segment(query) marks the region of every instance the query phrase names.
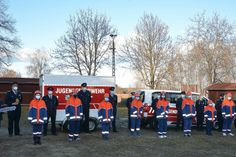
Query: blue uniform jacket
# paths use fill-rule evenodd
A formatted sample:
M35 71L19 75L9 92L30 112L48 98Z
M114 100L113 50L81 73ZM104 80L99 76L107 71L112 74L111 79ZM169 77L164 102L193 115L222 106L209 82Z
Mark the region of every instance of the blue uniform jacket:
M47 111L45 103L42 99L40 100L35 100L35 99L31 101L28 114L28 121L29 119L30 123L34 123L41 124L46 123L47 119Z
M65 109L66 113L66 117L70 118L68 119L71 120L78 120L82 119L83 113L83 107L81 102L79 98L75 98L72 96L67 102L66 108Z
M133 106L132 106L130 110L131 114L131 117L134 118L141 118L141 116L143 112L143 107L137 108L139 107Z
M99 118L100 121L103 122L111 122L112 120L113 119L114 119L113 115L113 111L112 104L109 102L104 101L100 103L99 108L98 114Z
M183 118L195 117L194 116L196 115L196 111L194 101L191 99L184 99L182 103L182 112Z
M206 106L204 112L204 117L209 121L215 121L215 120L217 116L217 112L214 107Z
M235 105L233 101L225 100L222 102L222 113L223 117L228 117L233 118L236 114L236 109Z

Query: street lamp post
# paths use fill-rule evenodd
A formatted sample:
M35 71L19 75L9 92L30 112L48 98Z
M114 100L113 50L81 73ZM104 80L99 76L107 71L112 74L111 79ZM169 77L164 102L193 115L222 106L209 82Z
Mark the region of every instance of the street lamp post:
M115 76L115 42L114 41L115 37L116 37L118 36L114 34L110 34L110 36L112 39L112 48L109 49L112 49L112 76Z

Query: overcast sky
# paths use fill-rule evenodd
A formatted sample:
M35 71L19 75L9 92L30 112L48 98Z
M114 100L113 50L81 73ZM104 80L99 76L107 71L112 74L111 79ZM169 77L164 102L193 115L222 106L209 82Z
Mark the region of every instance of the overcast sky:
M111 22L118 30L118 37L117 44L121 44L124 39L133 32L140 16L142 16L144 12L156 15L165 23L169 26L171 36L175 39L178 35L182 35L187 27L190 23L189 19L198 13L206 11L206 14L211 15L215 12L235 23L236 21L236 0L6 0L9 7L8 13L16 20L16 28L18 31L17 35L21 40L23 44L21 49L17 52L20 59L11 66L12 70L20 71L25 78L26 74L24 68L27 64L28 58L33 49L40 48L44 48L48 50L51 50L55 48L55 40L62 36L67 29L67 21L70 15L73 15L77 10L90 8L95 10L99 13L105 14L111 18ZM132 87L135 83L135 78L131 70L123 69L118 66L117 73L117 84L123 87ZM103 75L111 75L111 69L105 68L98 74Z

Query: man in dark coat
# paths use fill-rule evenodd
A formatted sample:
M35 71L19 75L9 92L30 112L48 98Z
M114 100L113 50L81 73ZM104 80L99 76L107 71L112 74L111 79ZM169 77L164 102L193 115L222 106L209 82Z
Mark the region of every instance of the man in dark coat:
M234 126L236 129L236 117L234 120ZM234 100L234 104L236 104L236 100Z
M115 93L115 88L113 87L111 87L110 90L109 100L113 107L113 114L114 118L112 122L112 126L113 132L117 132L116 123L117 108L117 100L118 102L117 95Z
M0 113L0 129L1 127L1 122L3 118L2 117L2 113ZM0 99L0 109L2 107L3 103L2 99L1 101Z
M53 89L52 87L48 87L47 89L48 91L48 95L45 95L43 98L43 99L45 102L47 109L47 117L48 115L47 123L44 124L44 128L43 135L46 136L47 136L47 131L49 118L51 118L51 131L52 135L57 135L56 130L56 112L58 104L58 100L56 96L53 95Z
M158 93L154 93L153 96L152 100L152 104L151 105L154 111L155 111L154 114L155 115L156 115L156 114L157 106L156 108L157 103L160 98L160 94ZM154 129L155 129L156 132L158 132L158 121L156 117L156 116L155 117L154 115L153 120L155 123L156 124Z
M83 83L81 84L82 90L81 89L78 93L78 97L81 101L83 106L83 114L85 118L84 123L84 129L86 133L91 133L89 129L89 113L91 98L91 92L87 90L87 83Z
M154 93L153 96L152 100L152 104L151 105L154 110L156 110L156 104L160 98L160 94L158 93Z
M182 109L182 102L184 98L185 100L185 91L182 91L181 93L181 97L177 99L176 103L177 115L176 127L176 131L180 130L179 129L180 123L182 123L182 129L183 131L183 126L184 122L183 124Z
M16 136L21 136L20 132L19 121L20 123L21 111L21 106L22 100L23 98L21 93L18 89L18 83L16 82L15 81L12 85L12 89L6 93L6 97L5 102L9 108L10 107L14 106L17 108L13 111L8 111L8 129L9 137L12 137L13 133L13 129Z
M130 124L131 126L130 121L130 110L131 104L134 98L135 98L134 93L135 95L135 92L131 92L131 97L128 98L126 102L126 105L128 109L128 128L130 131Z
M196 105L196 109L197 115L196 114L197 120L197 129L201 131L203 130L204 113L204 108L206 105L206 99L205 101L203 97L200 97L196 102L195 107Z
M221 98L217 99L215 106L215 107L217 111L217 119L219 127L219 131L222 131L223 123L222 108L222 103L224 99L224 94L222 93L221 92L220 97Z

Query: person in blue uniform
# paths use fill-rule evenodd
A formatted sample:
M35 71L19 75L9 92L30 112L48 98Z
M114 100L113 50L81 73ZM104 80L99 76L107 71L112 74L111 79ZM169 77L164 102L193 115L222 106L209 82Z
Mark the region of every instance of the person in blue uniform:
M21 136L20 131L20 126L19 126L21 115L21 106L23 98L22 94L18 88L18 83L16 82L15 81L12 85L12 89L8 92L6 93L6 97L5 102L9 108L10 107L14 106L17 108L13 111L9 111L8 114L8 129L9 137L12 137L13 135L13 129L16 136Z
M3 118L2 117L2 113L0 113L0 129L1 127L1 122ZM2 107L3 103L2 99L1 101L0 99L0 109Z
M196 113L197 121L197 129L200 131L204 130L203 129L204 114L204 108L206 105L206 100L203 100L205 99L201 96L196 102L195 107L196 105L196 111L197 115Z
M234 134L232 132L232 124L234 117L236 114L236 107L232 99L232 93L227 93L227 96L222 103L222 108L223 124L222 135L225 136L229 135L230 136L234 136Z
M78 93L78 95L77 93L79 99L81 100L83 107L84 123L83 128L85 132L90 134L91 133L89 129L89 115L90 107L91 97L91 93L87 88L87 83L82 83L81 85L81 89Z
M56 96L53 95L53 89L52 87L48 87L47 90L48 90L48 94L43 97L44 102L45 101L47 108L47 112L48 112L47 114L48 118L46 123L44 125L44 130L43 135L46 136L47 134L48 122L51 117L51 131L52 135L57 135L56 130L56 113L58 104L58 100Z
M136 132L137 136L141 136L140 132L141 126L141 120L143 112L143 105L141 100L140 99L140 94L138 93L135 94L135 98L132 102L130 111L131 127L130 132L131 130L131 136L134 136Z
M206 119L206 134L211 136L212 134L212 130L214 121L216 120L217 114L216 110L214 106L214 103L209 99L207 103L208 105L205 107L204 112L204 116Z
M66 116L68 120L69 125L68 140L70 142L74 141L72 140L80 141L80 135L79 137L80 130L80 126L81 122L80 122L83 116L83 108L81 100L79 99L77 95L77 91L74 91L71 96L67 102L65 110L66 112Z
M116 123L117 109L117 100L118 102L117 95L115 93L115 87L112 87L110 88L109 101L112 105L113 110L113 114L114 118L112 122L112 128L113 132L119 132L117 130Z
M161 97L156 104L156 117L158 121L158 132L159 138L167 138L167 121L169 110L169 103L166 99L166 95L164 91L162 92L161 93Z
M43 124L47 122L47 111L45 103L42 99L41 95L41 91L37 90L34 94L34 99L30 102L28 115L28 119L31 125L32 125L33 133L33 137L34 145L38 144L41 145L41 136L42 132Z
M217 111L217 119L219 127L218 131L220 131L221 132L223 127L223 123L222 108L222 103L224 100L224 93L221 93L219 99L217 99L215 106L215 107Z
M128 98L126 102L126 106L128 109L128 128L129 130L131 125L130 124L130 109L132 102L135 97L135 95L134 97L135 92L131 92L131 97Z
M98 113L98 117L100 118L98 118L101 123L102 127L102 137L104 140L108 140L109 138L109 130L110 124L114 118L112 109L113 111L112 105L109 101L109 94L107 93L105 94L104 95L104 100L99 104Z
M182 124L182 127L181 127L183 131L184 122L182 114L182 103L186 96L186 95L185 91L182 91L181 93L181 97L178 98L176 102L177 115L176 124L176 131L178 131L180 127L180 124Z
M189 90L189 92L187 92L186 97L183 101L182 104L182 111L184 122L184 136L189 136L190 138L191 134L192 120L196 115L195 103L194 102L192 99L192 94Z

